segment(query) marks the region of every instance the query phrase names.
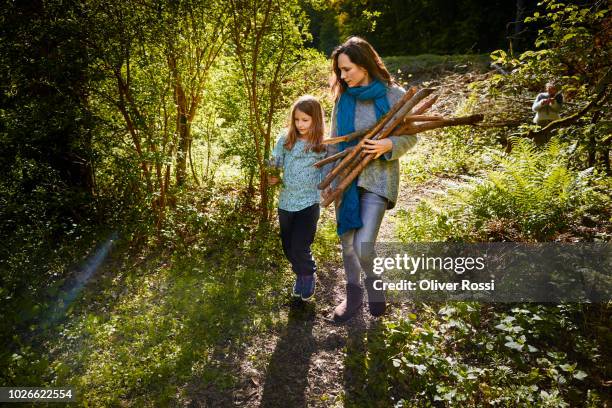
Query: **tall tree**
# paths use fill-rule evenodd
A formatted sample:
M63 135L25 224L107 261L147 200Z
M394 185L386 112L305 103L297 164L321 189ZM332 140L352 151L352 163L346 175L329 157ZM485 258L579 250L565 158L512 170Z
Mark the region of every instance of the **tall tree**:
M95 29L89 40L91 46L99 50L98 54L102 55L97 64L99 71L106 79L105 85L96 91L101 101L109 104L120 113L135 154L136 159L156 216L158 227L162 224L171 184L171 172L175 171L177 186L185 185L187 160L191 142L191 125L198 112L208 73L225 42L225 21L222 6L212 0L178 2L166 1L162 2L148 1L123 3L89 2L89 24Z
M169 27L161 34L165 37L164 50L173 83L174 97L177 109L176 128L178 135L176 179L178 185L184 185L186 176L187 160L192 145L191 126L200 105L203 89L206 83L208 73L224 44L226 36L225 31L226 15L221 5L204 0L195 2L191 1L169 2L167 9L163 14L164 18L161 27ZM194 172L194 180L198 180Z
M37 189L59 191L69 194L78 190L93 194L94 190L91 139L95 119L88 108L89 88L95 81L88 69L90 57L80 42L84 29L78 24L82 9L78 3L69 1L61 5L51 2L35 2L15 2L5 5L0 12L0 81L2 88L0 95L0 170L3 174L3 181L12 183L13 187L27 194Z
M259 177L260 211L262 221L267 221L269 216L269 195L267 179L266 163L270 155L271 136L274 115L280 107L279 102L283 93L282 82L298 60L303 42L308 35L304 14L298 6L297 1L281 2L277 0L229 0L229 10L231 22L231 40L240 69L249 107L249 127L253 143Z

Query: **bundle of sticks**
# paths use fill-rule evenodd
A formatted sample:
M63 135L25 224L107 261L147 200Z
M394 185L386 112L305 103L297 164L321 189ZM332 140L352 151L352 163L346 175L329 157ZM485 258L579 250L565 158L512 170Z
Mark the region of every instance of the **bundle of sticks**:
M334 179L339 178L337 185L322 201L322 206L327 206L332 202L338 199L337 206L343 192L374 158L374 154L365 153L364 148L366 139L380 140L392 135L412 135L429 130L444 127L474 124L483 120L483 115L478 114L464 117L447 118L437 115L424 115L435 102L438 96L432 95L434 90L430 88L418 90L413 86L405 94L372 128L354 132L350 134L325 140L324 144L332 144L361 138L358 144L326 158L314 164L315 167L320 167L328 163L338 162L317 187L323 191L331 184Z

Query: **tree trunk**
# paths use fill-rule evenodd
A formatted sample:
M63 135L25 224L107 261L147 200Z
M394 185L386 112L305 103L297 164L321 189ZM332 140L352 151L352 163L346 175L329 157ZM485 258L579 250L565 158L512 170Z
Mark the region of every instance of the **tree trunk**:
M516 19L514 28L513 39L513 51L518 52L522 51L523 33L524 29L525 7L525 0L516 0Z
M187 161L188 149L188 131L187 118L184 114L179 111L178 116L178 131L179 139L177 155L176 174L176 178L177 186L182 186L185 184L186 176ZM180 110L180 104L179 107Z

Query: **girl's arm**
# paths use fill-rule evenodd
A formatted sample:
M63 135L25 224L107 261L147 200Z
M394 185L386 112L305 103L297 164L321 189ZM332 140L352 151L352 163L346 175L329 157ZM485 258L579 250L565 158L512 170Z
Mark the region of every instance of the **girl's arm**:
M272 154L271 166L280 168L284 167L285 151L283 146L285 142L285 133L281 133L277 141Z
M281 181L280 176L280 171L284 166L285 155L285 151L283 146L285 141L285 134L281 133L276 143L272 153L272 157L270 161L270 166L279 170L273 171L268 176L268 183L271 185L276 185Z

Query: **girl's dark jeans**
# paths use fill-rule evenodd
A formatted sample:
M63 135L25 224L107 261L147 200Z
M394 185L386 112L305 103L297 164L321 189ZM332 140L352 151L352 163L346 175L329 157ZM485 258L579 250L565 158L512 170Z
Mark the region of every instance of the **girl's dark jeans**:
M284 254L291 263L293 271L298 275L305 276L312 275L316 270L316 265L310 249L314 239L320 212L319 204L318 203L299 211L289 211L278 209L281 237Z

